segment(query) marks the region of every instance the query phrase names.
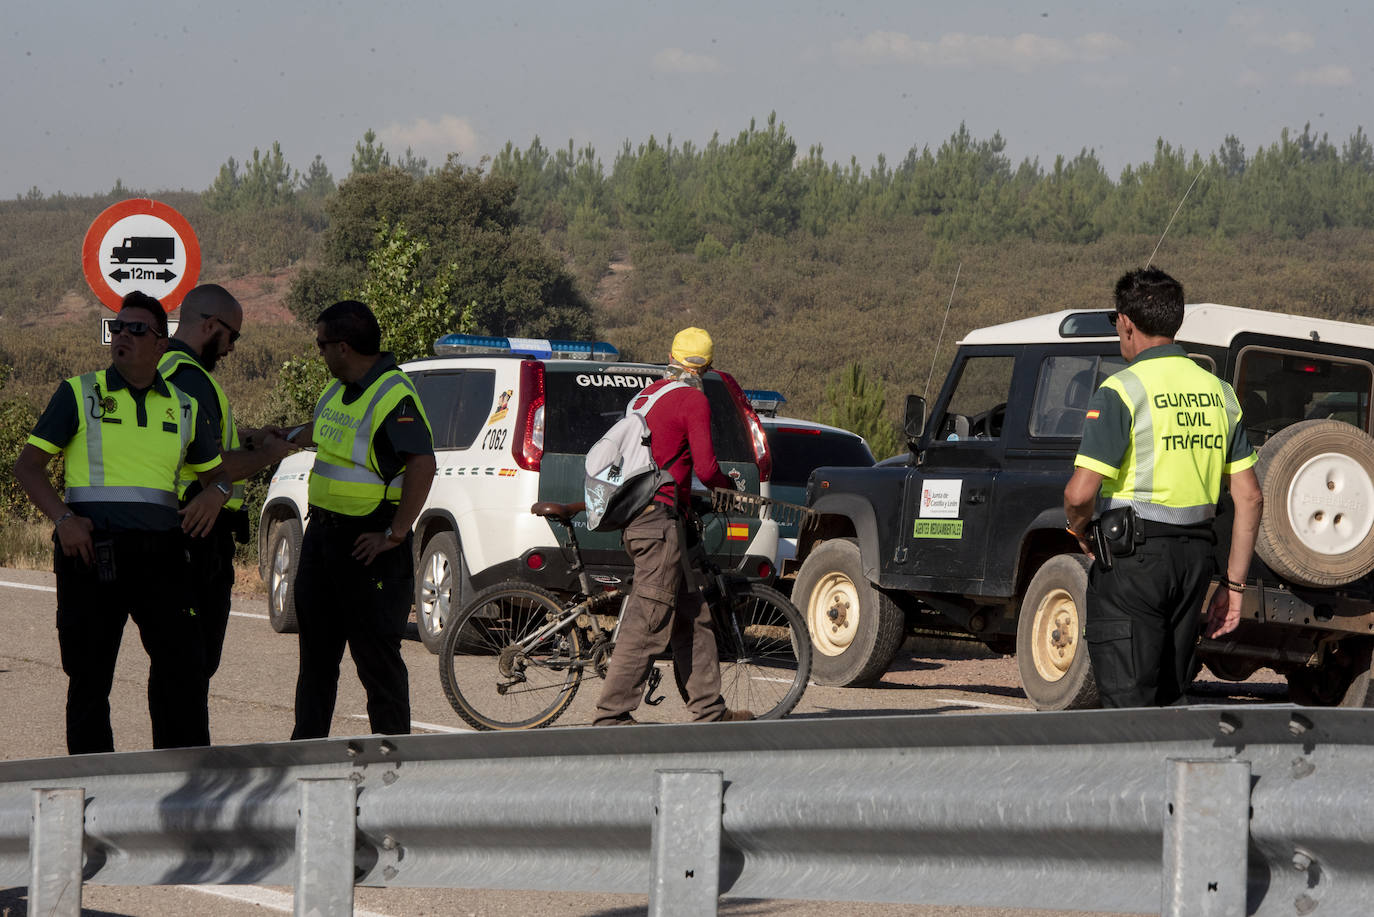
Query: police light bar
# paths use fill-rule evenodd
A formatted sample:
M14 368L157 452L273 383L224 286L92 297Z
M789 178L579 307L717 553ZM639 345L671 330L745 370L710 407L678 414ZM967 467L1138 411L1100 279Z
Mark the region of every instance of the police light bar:
M446 335L436 340L433 350L437 356L472 354L523 354L546 359L553 358L587 360L612 361L619 359L619 351L607 342L587 342L486 336L454 333Z
M771 390L745 390L745 395L751 407L759 414L775 415L780 405L786 401L785 397L779 392Z

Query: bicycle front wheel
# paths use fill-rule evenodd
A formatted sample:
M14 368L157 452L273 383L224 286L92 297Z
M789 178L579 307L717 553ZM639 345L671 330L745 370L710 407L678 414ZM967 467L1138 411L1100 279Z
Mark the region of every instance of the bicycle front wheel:
M721 691L729 710L750 710L759 719L779 719L790 713L800 701L809 679L811 664L811 640L803 619L795 607L778 591L757 582L736 590L729 603L723 601L716 617L717 641L721 675Z
M482 590L459 613L447 631L439 658L440 676L447 699L463 720L480 730L532 729L549 725L572 703L583 675L582 641L575 624L541 637L539 633L566 614L555 594L528 584L506 582Z

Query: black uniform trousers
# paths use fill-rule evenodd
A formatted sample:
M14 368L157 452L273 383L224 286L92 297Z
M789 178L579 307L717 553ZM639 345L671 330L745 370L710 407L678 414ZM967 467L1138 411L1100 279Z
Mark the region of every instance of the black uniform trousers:
M1085 638L1103 707L1169 706L1181 701L1196 672L1196 651L1202 607L1215 567L1210 530L1194 536L1163 535L1150 537L1129 556L1113 558L1113 569L1107 570L1096 561L1089 572Z
M295 598L299 635L300 665L295 701L295 723L291 739L328 737L336 701L342 655L347 645L367 695L367 712L373 734L409 734L410 728L408 673L400 649L410 612L414 586L410 535L403 544L382 553L367 566L351 557L357 535L382 530L392 515L389 506L384 519L342 516L312 508L310 522L303 536Z
M197 618L189 612L185 595L186 551L181 531L94 533L95 539L111 538L115 578L112 582L101 582L95 567L54 547L57 594L57 627L62 666L69 679L66 713L68 753L114 752L109 699L125 622L132 616L150 661L147 695L154 748L209 745L207 689L201 630Z
M220 663L230 613L232 588L235 581L233 562L235 552L234 529L238 523L233 512L220 511L211 533L204 537L189 537L187 541L190 563L189 602L200 621L203 639L207 680L215 674Z

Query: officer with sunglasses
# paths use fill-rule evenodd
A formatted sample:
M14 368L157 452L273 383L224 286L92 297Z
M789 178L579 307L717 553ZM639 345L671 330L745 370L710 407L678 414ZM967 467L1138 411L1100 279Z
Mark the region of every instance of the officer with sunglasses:
M170 383L193 397L217 436L222 460L220 487L228 499L208 536L188 539L192 572L190 601L203 630L207 679L214 676L220 662L230 610L235 542L246 543L249 536L249 515L242 509L246 479L295 451L283 439L266 430L242 430L237 426L226 394L212 374L221 360L233 351L243 323L243 308L223 286L205 283L188 292L180 308L180 323L159 363L159 372ZM187 505L202 489L195 472L183 467L179 483L180 504Z
M362 302L348 300L335 303L318 315L316 345L334 380L318 400L313 422L292 432L295 445L317 446L309 481L309 522L303 537L295 593L300 655L292 740L322 737L329 735L344 648L348 647L366 693L370 728L374 734L405 734L411 732L408 674L400 649L413 597L412 527L428 495L436 470L431 429L417 390L390 353L381 350L381 329L373 312Z
M114 751L109 696L125 621L132 616L150 660L148 699L154 748L208 745L207 679L200 627L185 598L189 569L184 535L206 536L226 500L217 437L194 399L166 381L158 372L158 361L167 348L167 316L158 300L136 291L126 296L112 324L112 366L63 381L37 422L16 463L15 476L34 504L54 522L54 569L57 585L57 626L62 665L69 679L66 713L67 746L71 754ZM196 472L205 490L179 510L178 471L183 465ZM48 477L47 464L59 453L64 457L65 493L59 493Z

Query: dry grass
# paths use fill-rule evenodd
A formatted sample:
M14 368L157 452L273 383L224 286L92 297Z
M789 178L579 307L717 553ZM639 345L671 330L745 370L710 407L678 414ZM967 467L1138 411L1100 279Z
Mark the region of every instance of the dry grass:
M235 582L233 590L234 595L261 598L266 597L266 588L259 576L257 563L235 562Z
M52 528L50 523L21 520L8 520L0 529L0 567L31 570L52 570Z

